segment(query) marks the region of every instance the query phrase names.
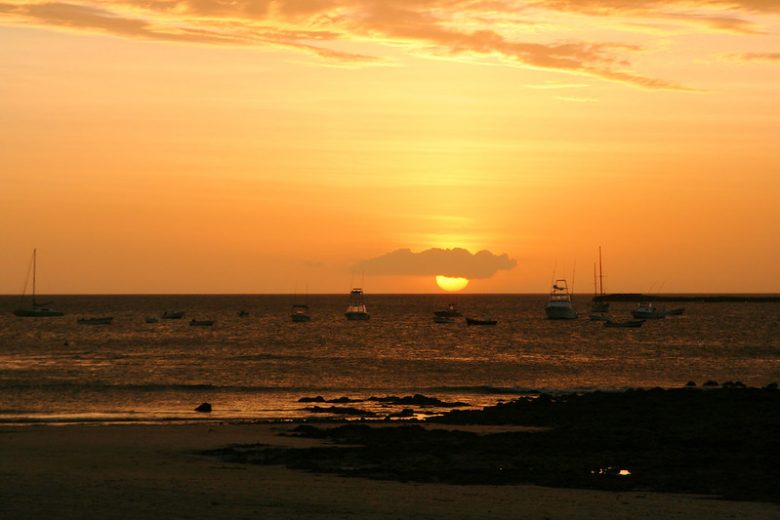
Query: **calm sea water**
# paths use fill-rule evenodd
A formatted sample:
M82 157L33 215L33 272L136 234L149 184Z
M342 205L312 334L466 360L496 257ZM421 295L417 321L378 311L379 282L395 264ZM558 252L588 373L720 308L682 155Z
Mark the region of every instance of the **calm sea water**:
M543 295L367 295L365 301L372 316L369 322L350 322L343 317L348 295L306 296L313 320L308 323L292 323L289 317L292 296L58 296L54 306L67 313L63 318L16 318L11 311L21 303L17 297L0 297L0 422L62 421L195 420L205 417L192 409L204 400L213 403L212 419L279 419L308 416L299 397L321 395L327 398L422 394L479 406L515 397L531 389L561 390L680 386L691 380L739 380L758 387L780 379L780 303L686 303L686 315L647 323L640 329L608 329L586 319L588 298L575 301L582 318L572 322L544 320ZM462 322L443 325L432 322L433 311L445 308L452 299L467 316L499 319L496 327L468 327ZM146 324L143 317L178 308L187 312L185 319ZM81 316L114 316L114 323L106 326L78 325ZM634 304L612 303L612 315L626 318ZM212 328L190 327L190 318L217 320ZM378 410L377 403L357 406Z

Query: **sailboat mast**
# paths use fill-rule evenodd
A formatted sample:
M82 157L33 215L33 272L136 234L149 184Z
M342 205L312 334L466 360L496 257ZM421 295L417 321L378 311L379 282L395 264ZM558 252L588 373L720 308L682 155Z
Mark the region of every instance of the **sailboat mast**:
M33 276L32 291L32 295L33 303L35 303L36 285L36 280L37 258L37 249L34 249L33 254Z
M604 295L603 279L602 260L602 249L600 245L599 247L599 289L600 295Z
M598 289L597 274L596 269L596 265L594 262L593 266L594 286L594 298L598 296L599 292Z

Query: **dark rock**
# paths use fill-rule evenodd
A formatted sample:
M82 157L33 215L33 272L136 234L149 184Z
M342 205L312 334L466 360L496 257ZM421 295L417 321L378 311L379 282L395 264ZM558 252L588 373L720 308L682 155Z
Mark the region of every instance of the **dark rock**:
M348 397L344 396L342 396L342 397L330 400L325 401L327 402L337 404L354 403L359 402L363 402L363 400L361 399L352 399Z
M777 382L773 382L768 384L764 387L764 390L771 391L776 391L778 388L778 384Z
M305 410L311 413L322 413L357 416L373 416L376 415L372 412L351 407L335 407L337 406L325 407L316 406L305 408Z
M374 427L354 423L329 429L300 424L294 431L299 435L326 440L328 445L303 448L260 446L233 446L210 454L227 460L258 464L283 464L291 468L365 478L404 481L478 485L529 483L547 486L623 491L634 490L716 495L729 499L780 502L777 472L780 462L777 433L780 429L780 393L775 389L746 388L739 390L715 388L700 392L684 388L528 396L481 410L458 410L428 421L429 427L413 426ZM455 424L509 424L548 427L535 431L508 431L480 434L452 429ZM433 422L447 424L447 430L430 427Z
M197 412L208 413L212 412L212 406L209 402L205 402L196 407L195 410Z
M720 385L717 382L717 381L712 380L708 380L702 385L705 387L716 387Z
M414 394L416 395L402 397L394 396L378 397L372 396L368 398L368 401L373 401L387 404L398 405L434 406L439 407L460 407L471 406L466 403L460 402L447 402L439 400L438 398L426 396L421 394Z
M688 387L695 387L697 386L695 382L691 380L692 381L688 381L685 386Z
M414 409L410 408L404 408L402 411L388 415L387 418L410 418L415 416L415 412Z
M326 402L327 401L323 397L318 395L319 396L313 397L302 397L297 401L303 403L317 402L322 403Z

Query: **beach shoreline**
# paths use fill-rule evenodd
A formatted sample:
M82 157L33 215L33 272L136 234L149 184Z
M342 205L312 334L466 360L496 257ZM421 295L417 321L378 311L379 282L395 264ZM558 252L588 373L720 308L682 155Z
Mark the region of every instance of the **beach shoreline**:
M5 519L52 518L347 518L475 518L582 519L610 518L643 519L662 518L675 519L778 518L780 507L777 503L724 500L710 495L564 488L512 483L501 485L405 481L347 476L338 472L320 472L291 469L281 464L239 464L205 453L238 446L287 450L334 448L333 440L296 434L299 423L237 422L203 422L175 424L83 424L0 426L0 517ZM400 431L408 427L473 433L483 436L517 434L547 429L509 425L393 423ZM326 430L367 425L372 432L388 425L374 422L308 422L306 426Z

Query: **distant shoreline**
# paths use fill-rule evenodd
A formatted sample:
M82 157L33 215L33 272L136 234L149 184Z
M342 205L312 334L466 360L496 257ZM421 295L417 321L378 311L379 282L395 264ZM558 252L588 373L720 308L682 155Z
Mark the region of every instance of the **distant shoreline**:
M602 296L594 297L598 300L611 301L654 301L729 302L780 302L780 293L685 293L675 294L613 293ZM38 296L47 298L72 297L264 297L303 298L300 294L288 293L46 293ZM368 293L368 296L426 296L456 298L478 296L510 296L533 297L547 297L550 293L511 293L489 292L480 293L472 292L444 293L378 293ZM348 295L346 291L342 293L309 293L304 298L317 297L342 297ZM0 299L22 298L26 296L16 293L1 293ZM586 297L589 293L575 293L575 297Z
M776 295L698 295L648 295L640 293L616 293L593 298L600 301L621 302L690 302L713 303L775 303L780 302L780 296Z

